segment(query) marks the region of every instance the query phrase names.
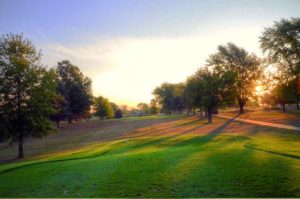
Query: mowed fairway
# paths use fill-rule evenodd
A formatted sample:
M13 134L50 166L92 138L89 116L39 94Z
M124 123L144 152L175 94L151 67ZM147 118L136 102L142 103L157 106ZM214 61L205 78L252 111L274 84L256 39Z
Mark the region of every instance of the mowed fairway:
M47 151L38 153L33 150L39 148L35 141L28 145L29 159L21 162L0 165L0 197L7 197L267 197L300 197L300 133L295 131L258 126L214 117L213 124L207 124L205 119L183 116L167 118L138 118L130 120L115 120L113 125L101 131L88 125L73 133L65 130L63 137L67 140L59 139L60 134L47 138L49 144ZM11 155L10 149L0 149L1 155L6 153ZM60 148L64 140L67 144L64 148ZM74 145L66 138L72 138ZM113 131L114 127L118 128L117 133ZM61 145L54 146L55 142Z

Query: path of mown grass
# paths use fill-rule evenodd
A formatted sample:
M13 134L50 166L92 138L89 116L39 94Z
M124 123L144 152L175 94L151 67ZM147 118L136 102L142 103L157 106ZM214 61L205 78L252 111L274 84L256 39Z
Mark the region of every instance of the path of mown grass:
M189 118L154 125L136 130L117 140L89 146L76 151L51 155L48 159L19 163L9 164L0 166L0 197L7 197L300 197L300 136L297 132L257 126L215 118L214 124L208 124L204 121L190 116Z

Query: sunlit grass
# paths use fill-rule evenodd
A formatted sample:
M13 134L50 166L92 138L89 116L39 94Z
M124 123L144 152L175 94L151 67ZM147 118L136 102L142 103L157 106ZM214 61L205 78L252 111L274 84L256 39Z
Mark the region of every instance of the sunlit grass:
M206 120L193 117L182 117L171 121L151 125L134 130L123 135L118 139L93 144L73 150L64 150L50 154L45 157L27 162L0 165L0 192L3 197L111 197L267 197L300 197L300 135L293 131L257 126L215 118L214 124L207 124Z

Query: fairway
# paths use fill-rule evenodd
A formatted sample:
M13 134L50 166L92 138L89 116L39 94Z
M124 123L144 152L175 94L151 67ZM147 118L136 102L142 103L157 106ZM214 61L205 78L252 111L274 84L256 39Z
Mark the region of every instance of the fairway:
M204 1L158 0L116 0L66 1L0 0L0 198L300 198L300 1L295 0L231 1L220 0Z
M124 125L111 137L97 137L95 127L101 121L91 121L93 125L84 127L73 134L74 142L80 143L83 134L95 137L85 139L86 143L78 146L68 144L70 148L54 149L59 147L49 146L46 154L31 154L29 159L21 162L0 165L0 197L7 197L300 197L300 132L253 125L219 118L215 117L213 124L208 124L206 119L201 119L197 117L175 116L162 118L149 117L123 120L113 120L110 128L105 128L108 135L119 125ZM67 138L67 125L65 131L48 137L48 143L57 142L59 136ZM31 147L38 147L28 144L29 155Z

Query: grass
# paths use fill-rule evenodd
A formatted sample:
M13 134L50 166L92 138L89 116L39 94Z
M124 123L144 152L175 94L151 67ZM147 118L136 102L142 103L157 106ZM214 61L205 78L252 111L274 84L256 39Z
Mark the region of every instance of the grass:
M238 114L238 110L232 110L228 109L230 110L222 110L221 113L222 115L231 116L237 116L240 118L248 119L274 123L289 125L298 126L300 127L300 111L294 110L288 110L285 112L280 111L282 110L276 109L271 109L265 110L261 109L255 110L247 109L245 110L245 114L240 115Z
M72 151L98 143L121 138L126 132L148 126L181 118L184 115L172 115L170 116L156 116L136 117L108 120L102 121L94 119L88 122L84 121L71 124L65 122L61 124L61 127L58 131L51 134L47 137L43 139L28 139L25 143L25 150L26 160L34 158L44 158L59 153L67 151ZM16 161L14 157L17 157L17 145L11 146L7 143L0 146L0 162Z
M125 129L122 133L116 134L113 139L99 138L99 140L70 150L51 151L47 156L33 156L26 161L0 165L0 197L7 197L300 197L300 134L294 131L258 126L218 118L214 118L214 124L207 124L205 120L194 117L181 117L183 116L149 123L145 122L154 119L147 118L131 119L125 124L118 125L123 122L118 120L116 124L107 126L106 130L111 130L115 127ZM81 131L72 135L82 138ZM95 132L93 128L84 128L85 131ZM142 126L137 125L142 121L146 123ZM130 129L126 126L135 126L136 128Z

